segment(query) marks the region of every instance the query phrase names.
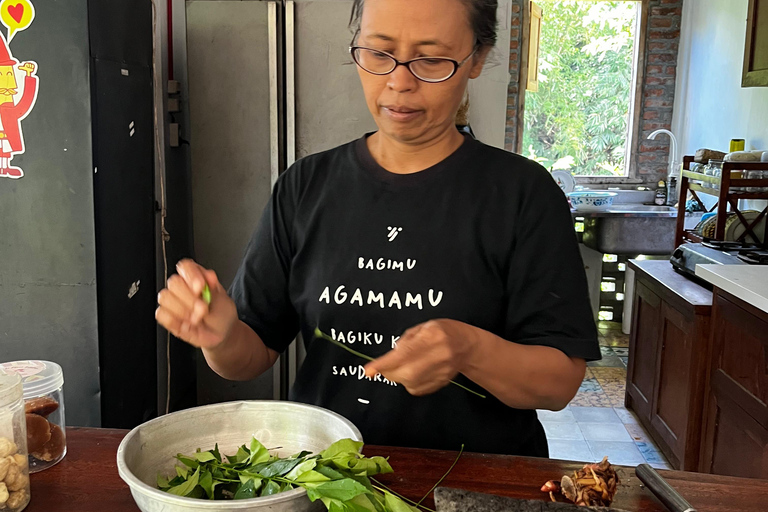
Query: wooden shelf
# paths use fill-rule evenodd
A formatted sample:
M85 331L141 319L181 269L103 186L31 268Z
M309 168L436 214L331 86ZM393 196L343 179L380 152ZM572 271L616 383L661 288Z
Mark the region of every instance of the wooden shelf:
M698 194L704 194L718 198L717 204L709 211L716 211L718 217L714 236L714 240L724 240L727 217L729 213L741 214L739 207L739 201L743 199L758 200L768 200L768 178L733 178L733 171L746 171L755 170L768 171L768 162L724 162L721 176L708 176L698 172L691 171L690 167L694 160L693 156L685 156L679 187L680 193L676 234L676 246L686 242L702 242L702 237L694 232L685 229L684 222L688 191L703 206ZM768 222L764 233L751 233L763 239L763 246L768 247ZM750 231L755 230L753 225L742 234L742 239L750 235ZM747 188L763 188L760 192L746 191ZM768 207L761 212L763 216L768 215ZM713 185L705 188L704 183Z

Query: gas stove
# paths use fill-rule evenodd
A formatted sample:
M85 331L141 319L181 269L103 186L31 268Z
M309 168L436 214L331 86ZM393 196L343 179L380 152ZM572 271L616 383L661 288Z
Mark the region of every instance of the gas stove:
M746 265L751 264L768 265L768 250L759 246L737 242L724 242L705 239L702 243L686 243L677 248L670 259L675 270L705 286L710 289L712 285L702 280L695 275L696 265L703 264Z

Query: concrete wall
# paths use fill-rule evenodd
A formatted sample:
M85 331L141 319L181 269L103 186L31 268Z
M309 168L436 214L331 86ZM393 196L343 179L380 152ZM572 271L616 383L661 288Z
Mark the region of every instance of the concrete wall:
M36 107L22 123L27 152L12 159L27 174L19 180L0 179L0 362L23 359L48 359L59 363L64 369L67 422L72 425L96 426L100 423L93 203L89 59L86 0L69 0L65 2L37 2L35 19L30 28L16 35L10 45L12 54L20 61L33 60L38 63L39 91Z
M731 138L745 138L747 149L768 149L768 87L756 88L742 88L741 83L748 0L707 0L703 1L686 2L684 8L679 63L680 77L678 81L673 129L678 136L683 154L690 154L703 147L727 151Z

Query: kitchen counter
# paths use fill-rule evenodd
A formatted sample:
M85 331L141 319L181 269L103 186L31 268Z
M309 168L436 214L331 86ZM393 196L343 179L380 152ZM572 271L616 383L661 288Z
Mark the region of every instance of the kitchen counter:
M117 446L128 431L120 430L69 428L68 433L68 454L59 464L45 471L31 475L32 499L26 512L138 512L127 486L118 476L116 465ZM539 489L545 481L559 477L581 466L577 463L552 460L467 453L463 455L442 486L526 499L546 499ZM662 476L701 512L764 511L768 498L768 481L661 470ZM409 498L419 500L449 468L457 454L452 452L373 446L366 446L365 454L389 456L396 473L379 478L383 483ZM642 486L631 468L622 468L619 473L623 480L613 506L630 511L663 512L664 508L649 491ZM423 503L433 508L431 497Z
M752 265L696 265L696 275L718 288L747 303L752 305L768 314L768 266Z

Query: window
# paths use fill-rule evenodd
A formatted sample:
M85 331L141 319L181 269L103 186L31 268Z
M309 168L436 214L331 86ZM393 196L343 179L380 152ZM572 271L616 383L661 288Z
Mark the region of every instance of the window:
M535 3L541 8L541 35L538 64L537 91L526 91L522 153L550 169L566 169L576 176L601 179L624 178L628 175L633 126L633 109L640 30L641 2L633 0L615 1L571 0L540 0Z

